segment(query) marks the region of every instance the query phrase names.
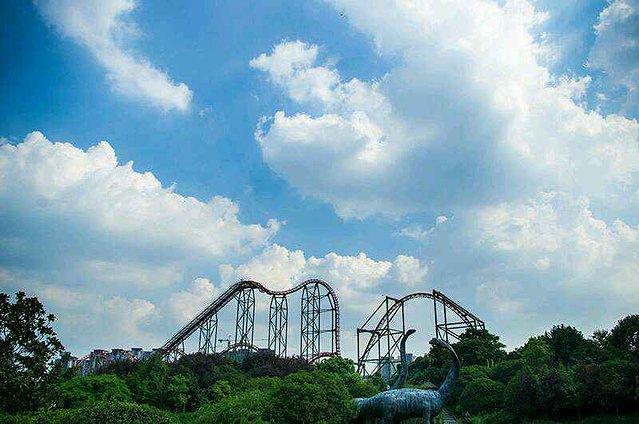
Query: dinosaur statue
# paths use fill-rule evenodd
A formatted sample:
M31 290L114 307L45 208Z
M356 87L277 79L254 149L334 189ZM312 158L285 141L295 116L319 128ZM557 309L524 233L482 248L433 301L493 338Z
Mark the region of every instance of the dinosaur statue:
M435 424L435 418L441 411L443 407L450 398L455 383L458 377L461 364L457 354L449 344L440 339L433 338L429 343L434 346L438 345L446 348L451 352L452 364L445 380L438 390L430 390L403 388L408 372L408 364L406 359L405 344L408 337L416 331L410 328L403 337L400 344L401 366L400 374L391 389L379 393L369 398L359 398L355 399L358 409L358 421L362 422L368 419L380 419L383 424L397 423L404 419L423 417L425 424Z

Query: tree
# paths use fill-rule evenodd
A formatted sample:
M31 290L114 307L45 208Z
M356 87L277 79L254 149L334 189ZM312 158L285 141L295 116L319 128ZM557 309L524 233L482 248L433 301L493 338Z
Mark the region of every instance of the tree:
M187 402L190 398L189 394L190 390L195 384L195 378L188 374L178 374L169 377L166 382L166 385L164 390L163 401L169 408L176 412L180 411L185 413Z
M468 411L470 414L479 414L489 412L493 412L499 410L502 406L505 388L503 384L484 377L473 380L466 386L461 395L459 402L464 412Z
M273 400L268 413L268 420L274 422L307 424L305 423L346 423L353 419L356 413L356 408L345 386L338 378L333 375L319 371L311 372L302 371L283 378L280 386L273 395Z
M460 339L454 346L454 347L464 366L471 365L487 365L496 363L506 358L505 345L500 342L498 336L491 334L488 330L482 329L469 328L461 335Z
M623 357L639 362L639 314L630 315L620 320L610 333L609 340L610 346Z
M568 368L561 364L556 367L549 368L542 372L540 380L539 391L536 395L541 409L545 415L552 412L552 415L563 414L575 410L579 405L576 385L573 374Z
M66 408L78 407L87 403L92 403L100 401L106 401L111 402L116 401L129 402L133 399L131 392L124 381L115 375L104 374L102 375L92 375L84 377L75 377L59 385L57 390L59 398L59 406Z
M501 383L506 384L522 369L524 364L522 359L509 359L500 362L496 364L492 367L488 369L488 376L492 379Z
M265 424L268 422L264 417L266 409L271 402L271 393L267 391L253 389L245 391L215 403L204 405L198 411L198 418L197 422L203 424L216 424L220 423L237 424Z
M483 366L475 365L469 365L461 368L458 380L457 381L453 390L452 396L454 401L460 401L463 395L465 388L472 382L476 380L488 378L488 368Z
M60 354L64 348L52 327L55 316L47 313L42 305L36 297L26 297L25 292L16 292L14 304L8 294L0 293L0 388L0 410L8 412L20 412L37 408L50 398L50 391L56 379L53 364L54 358Z
M553 357L556 361L560 362L567 366L583 361L588 353L588 344L582 332L571 326L566 326L562 324L553 327L550 332L546 333L547 343L551 350Z
M354 362L350 359L346 359L341 357L333 357L321 362L317 365L318 370L334 375L342 381L347 388L351 397L370 397L379 391L377 387L371 382L367 380L363 380L355 370Z
M276 356L270 353L260 352L249 355L240 365L240 369L252 377L281 377L303 370L311 371L315 367L306 360L300 357L289 358Z
M129 387L134 396L137 403L144 403L159 407L164 407L163 397L164 389L169 369L167 364L161 359L159 355L152 355L150 358L140 362L134 372L129 375L126 380Z

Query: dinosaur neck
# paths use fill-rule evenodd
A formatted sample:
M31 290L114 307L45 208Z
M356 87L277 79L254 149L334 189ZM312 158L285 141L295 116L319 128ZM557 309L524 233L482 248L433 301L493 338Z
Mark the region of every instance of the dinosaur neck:
M452 359L452 363L447 375L444 381L438 390L441 399L445 402L449 400L455 383L459 375L460 365L461 367L460 361L455 351L448 345L447 347L451 354Z
M397 389L402 388L405 383L407 377L408 371L408 366L405 349L406 340L412 332L409 332L403 336L400 345L400 350L401 368L400 373L398 377L392 387L392 389Z

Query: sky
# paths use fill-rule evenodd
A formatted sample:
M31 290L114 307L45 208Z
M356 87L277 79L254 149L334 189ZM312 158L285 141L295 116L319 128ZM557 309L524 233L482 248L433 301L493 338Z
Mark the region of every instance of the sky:
M247 277L281 290L309 278L324 278L340 296L344 355L356 357L355 330L384 297L438 289L473 312L512 349L559 323L574 325L589 334L639 310L639 0L410 0L205 1L91 0L7 0L0 5L0 199L0 290L11 293L21 289L38 297L57 318L55 327L67 349L79 356L95 348L158 347L233 282ZM432 335L432 319L420 305L408 309L408 325L419 328L411 349L421 354ZM264 337L268 299L259 299L256 341ZM289 344L293 354L298 343L297 319L290 315ZM230 312L222 333L232 331Z

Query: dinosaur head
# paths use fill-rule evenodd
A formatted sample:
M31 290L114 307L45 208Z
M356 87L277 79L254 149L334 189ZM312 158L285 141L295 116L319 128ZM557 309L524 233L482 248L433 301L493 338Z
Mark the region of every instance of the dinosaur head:
M417 331L414 329L410 329L406 331L405 336L407 337L415 333Z
M436 338L434 338L430 340L429 344L434 345L432 346L448 347L448 344L443 340Z

